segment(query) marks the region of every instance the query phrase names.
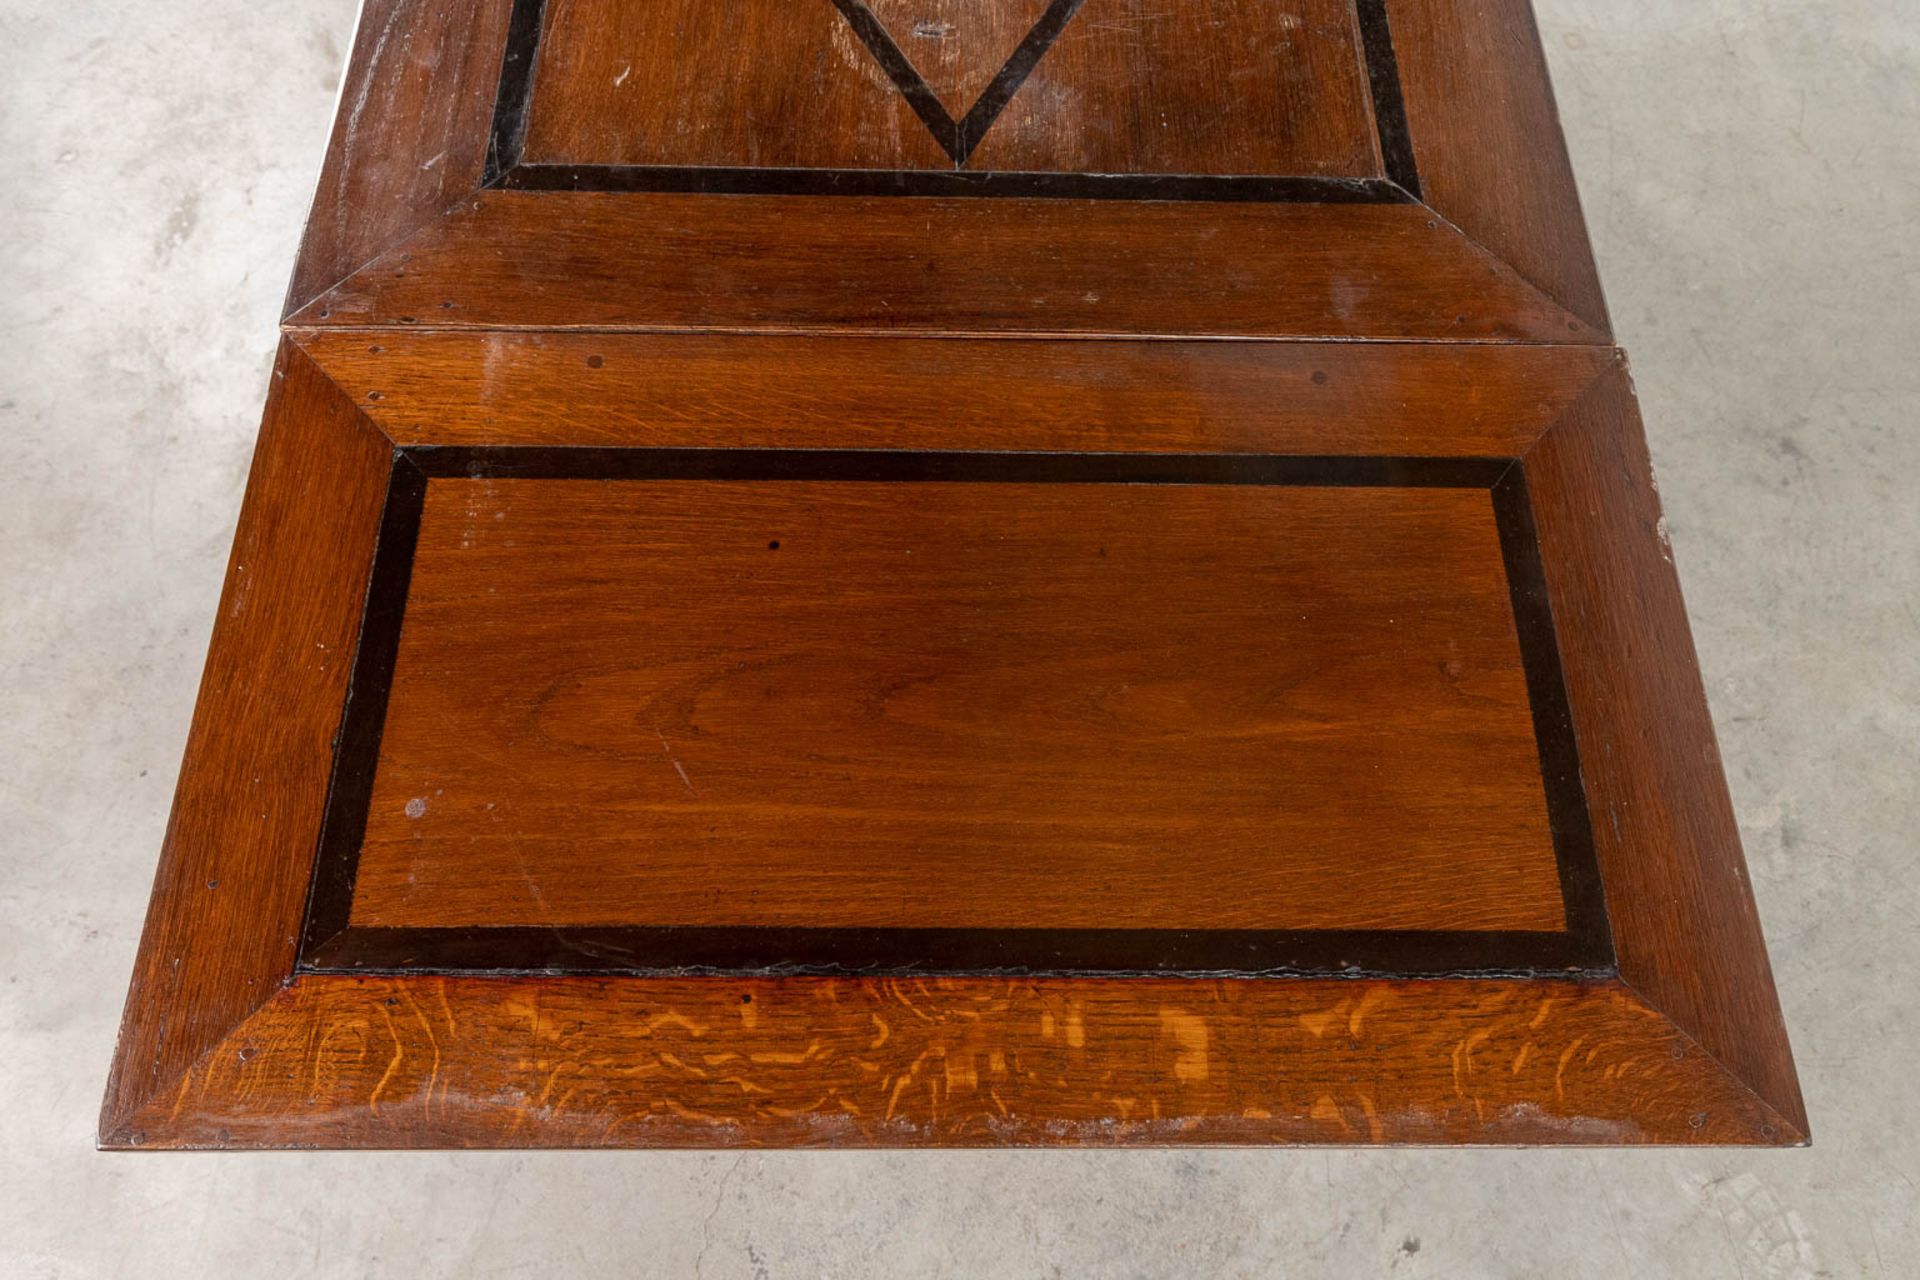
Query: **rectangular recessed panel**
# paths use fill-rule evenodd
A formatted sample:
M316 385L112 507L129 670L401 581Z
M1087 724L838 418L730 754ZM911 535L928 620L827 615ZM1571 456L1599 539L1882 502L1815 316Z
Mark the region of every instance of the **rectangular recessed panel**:
M1059 194L1389 197L1383 178L1413 187L1389 32L1373 3L1366 22L1348 0L1199 0L1147 10L1126 0L1003 0L992 5L941 0L745 0L719 8L693 0L625 4L611 0L522 0L502 85L498 163L515 185L618 186L974 194ZM1218 187L1219 180L1244 180L1252 187ZM703 38L720 23L726 38Z
M105 1147L1594 1142L1798 1142L1807 1130L1626 373L1609 332L1527 0L377 0L366 7L306 238L99 1132Z
M489 957L473 931L530 937L548 965L555 931L598 937L599 961L648 964L1128 968L1431 964L1507 967L1570 955L1569 913L1509 562L1490 463L505 449L469 467L450 451L418 451L432 477L396 484L396 508L364 649L392 665L377 692L360 679L341 771L328 838L347 867L334 911L367 956L426 963L526 960L524 944Z

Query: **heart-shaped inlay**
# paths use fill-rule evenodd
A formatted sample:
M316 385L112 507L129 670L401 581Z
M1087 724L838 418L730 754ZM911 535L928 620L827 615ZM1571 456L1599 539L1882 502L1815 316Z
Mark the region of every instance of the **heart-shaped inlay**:
M961 5L939 0L833 0L838 10L957 166L966 160L1082 4L1083 0L1016 0L990 15L978 3ZM985 84L982 75L1009 34L1035 9L1040 11ZM931 83L916 64L914 54L934 71ZM952 111L973 94L973 101L957 118Z

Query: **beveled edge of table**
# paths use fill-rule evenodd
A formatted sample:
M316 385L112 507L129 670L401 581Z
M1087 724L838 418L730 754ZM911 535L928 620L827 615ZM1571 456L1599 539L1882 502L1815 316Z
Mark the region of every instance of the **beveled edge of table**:
M1529 479L1619 965L1618 979L909 978L340 976L296 974L297 945L332 752L395 441L309 353L326 342L296 331L283 343L102 1115L102 1147L689 1145L979 1145L1045 1143L1804 1143L1808 1131L1626 373L1619 357L1587 348L1509 349L1472 358L1521 361L1555 388L1531 425L1509 424ZM1338 361L1390 411L1401 351L1368 345L1235 344L1239 359L1287 375ZM478 405L467 431L551 430L548 408L508 399ZM1433 452L1481 447L1487 416L1469 403L1429 439ZM411 334L361 330L354 343L406 353ZM413 369L416 394L447 396L428 359ZM672 344L699 339L599 334L601 344ZM535 362L577 354L519 334ZM397 413L409 398L403 390L371 403ZM1286 414L1271 423L1285 449Z

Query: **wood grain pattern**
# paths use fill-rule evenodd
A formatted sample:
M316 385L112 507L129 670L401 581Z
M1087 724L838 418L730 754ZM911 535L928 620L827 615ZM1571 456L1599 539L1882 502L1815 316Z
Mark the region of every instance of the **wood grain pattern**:
M286 307L291 313L479 187L512 0L367 0Z
M1282 10L1262 0L1189 0L1177 7L1141 6L1126 0L1086 0L964 165L1022 171L1373 176L1380 172L1352 8L1341 0L1293 0ZM954 164L867 45L832 4L753 0L727 9L724 40L712 34L717 12L696 0L626 6L603 0L554 0L549 9L524 156L529 163L854 168L941 168ZM944 0L881 0L867 7L954 121L964 118L1048 8L1045 0L983 5Z
M1548 583L1561 630L1563 654L1623 978L1751 1086L1802 1136L1807 1122L1754 902L1636 407L1624 368L1603 379L1526 458Z
M1529 0L1390 0L1389 11L1407 114L1426 203L1523 277L1539 286L1604 339L1609 330L1608 316Z
M730 0L724 7L707 0L650 0L642 5L603 0L550 0L527 130L525 160L534 163L694 165L849 168L942 168L953 162L828 0Z
M841 198L494 191L474 199L298 313L295 324L585 327L882 333L1411 337L1464 341L1587 342L1594 332L1417 205L1212 204L1197 218L1192 205L1152 202L854 197Z
M429 486L353 906L356 926L648 924L922 928L1563 929L1566 920L1499 540L1486 490L1079 484L501 480L435 480Z
M377 332L307 328L291 335L398 444L945 449L1506 457L1520 456L1614 357L1608 349L1588 346L1491 347L1475 344L1368 344L933 340L487 331Z
M1394 246L1384 224L1424 227L1419 206L1388 215L1368 206L1296 206L1269 226L1203 203L1141 213L1186 228L1160 253L1160 226L1095 225L1081 230L1079 206L1048 214L996 199L993 220L1032 225L1020 245L975 244L967 262L939 246L968 238L963 217L920 220L917 198L869 236L832 225L873 223L865 197L795 197L813 209L745 202L768 217L747 240L716 227L721 260L691 274L688 291L645 287L701 262L674 223L611 227L592 204L539 203L502 236L468 236L506 28L508 0L383 0L368 10L287 312L305 322L425 323L450 301L468 313L437 317L455 323L773 329L842 327L875 331L1192 334L1605 342L1606 317L1526 0L1391 0L1403 92L1437 235ZM1312 176L1380 169L1360 90L1348 14L1319 11L1328 0L1247 16L1240 0L1190 0L1178 23L1153 8L1117 19L1091 0L988 137L981 164L1137 173L1161 164L1200 175L1254 168ZM724 164L897 164L934 174L950 163L831 5L763 5L725 40L700 40L711 18L593 0L556 0L540 78L552 100L529 129L535 155ZM948 16L935 0L887 0L880 15L950 96L971 89L1028 6L999 23ZM820 277L863 263L847 290L798 271L764 282L749 264L782 260L783 232L799 229ZM626 252L575 254L582 242L658 234L673 242L673 258L619 264ZM1217 233L1223 247L1311 237L1312 252L1254 253L1243 263L1192 248ZM743 30L783 49L738 75L707 63L748 56ZM1197 84L1226 81L1246 101L1220 112ZM606 276L630 307L589 301ZM698 129L686 113L706 95L752 97L707 104ZM1077 251L1077 238L1112 247L1104 265ZM667 124L617 123L644 103ZM1269 55L1295 76L1249 70ZM928 301L953 297L952 315L926 314ZM1140 63L1118 79L1107 73L1115 57ZM352 277L333 305L322 292ZM1225 303L1192 315L1196 298ZM414 297L394 296L403 271ZM1220 38L1181 40L1190 27Z
M405 979L300 978L183 1078L104 1140L117 1147L753 1146L1529 1143L1533 1144L1781 1142L1780 1119L1661 1017L1616 986L1541 982L1170 981L1166 980L483 979L423 976Z
M1135 0L1087 0L970 157L970 168L1108 173L1249 174L1368 177L1381 175L1352 0L1185 0L1178 4L1142 4Z
M1525 0L1384 0L1399 74L1384 77L1375 3L1086 0L990 132L936 128L976 100L1040 1L870 0L933 94L909 103L833 3L551 0L546 47L509 45L509 0L369 0L288 306L284 340L100 1124L104 1147L1804 1142L1807 1129L1625 373L1610 367L1605 312ZM296 952L348 684L381 523L394 445L960 450L1522 459L1554 623L1520 600L1529 636L1556 630L1619 966L1563 977L1311 978L948 978L484 976L316 974ZM510 479L435 471L358 921L471 922L480 949L569 920L1301 923L1457 928L1481 949L1558 909L1499 553L1530 574L1524 503L1488 528L1485 491L984 484ZM773 165L731 189L774 190L804 164L902 167L805 176L815 195L668 194L574 165ZM535 66L527 168L507 145L490 162L497 87ZM904 835L930 853L887 863L875 850Z
M867 8L880 22L954 120L960 120L971 109L1048 8L1051 0L1000 0L990 5L967 0L865 0Z
M283 343L258 444L127 1005L101 1122L106 1130L167 1084L273 992L291 969L331 764L331 739L339 719L386 484L390 444L302 354ZM273 697L263 697L258 673L274 671Z

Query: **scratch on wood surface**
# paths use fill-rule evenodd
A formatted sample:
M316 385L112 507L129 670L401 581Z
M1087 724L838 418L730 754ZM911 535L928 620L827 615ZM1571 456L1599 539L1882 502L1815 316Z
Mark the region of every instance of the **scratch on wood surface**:
M679 759L674 755L670 743L658 726L654 726L654 730L661 744L663 752L691 796L698 798L699 793Z

